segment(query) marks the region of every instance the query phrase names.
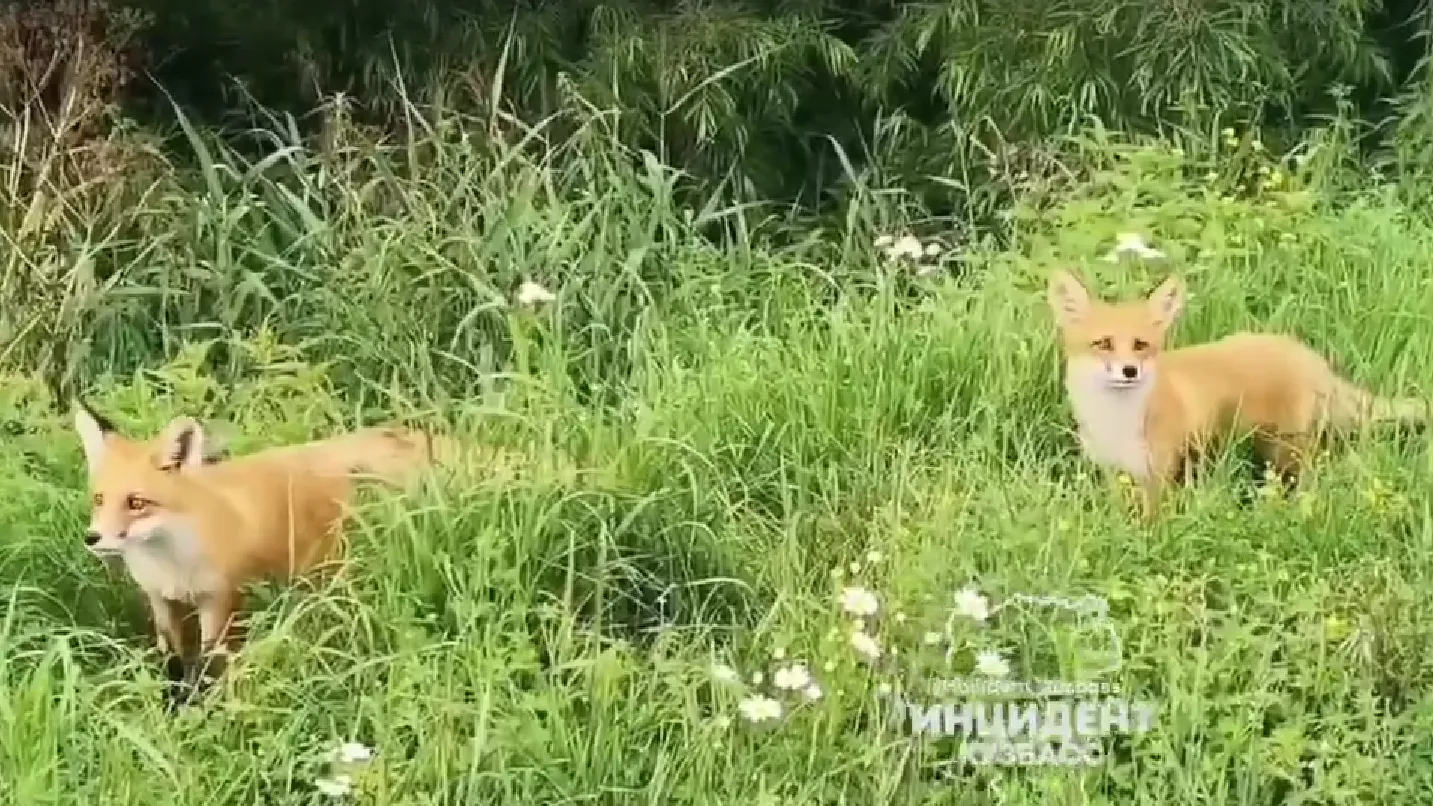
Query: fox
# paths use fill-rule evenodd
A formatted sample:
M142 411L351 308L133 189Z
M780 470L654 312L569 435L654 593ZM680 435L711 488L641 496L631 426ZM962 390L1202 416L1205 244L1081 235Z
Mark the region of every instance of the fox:
M1305 343L1288 335L1242 331L1210 342L1166 350L1166 336L1186 306L1186 287L1179 275L1170 275L1145 298L1111 303L1098 298L1071 272L1060 268L1050 275L1046 298L1061 338L1065 364L1065 391L1075 419L1083 454L1098 465L1125 472L1139 484L1143 520L1154 522L1163 490L1173 481L1187 481L1192 462L1209 450L1217 439L1240 433L1252 436L1257 456L1288 485L1296 485L1323 441L1373 424L1390 423L1417 428L1426 425L1430 408L1422 398L1383 398L1337 374L1328 360Z
M134 439L121 434L112 421L81 400L74 401L74 424L86 460L92 508L84 543L89 552L111 565L117 559L146 596L171 695L190 691L232 651L233 621L242 607L246 585L264 579L292 580L315 576L343 555L343 529L356 483L367 479L402 487L434 467L438 449L453 450L442 437L398 427L371 427L308 443L281 446L242 455L212 449L204 426L191 416L176 416L152 439ZM199 645L187 640L184 624L198 613Z

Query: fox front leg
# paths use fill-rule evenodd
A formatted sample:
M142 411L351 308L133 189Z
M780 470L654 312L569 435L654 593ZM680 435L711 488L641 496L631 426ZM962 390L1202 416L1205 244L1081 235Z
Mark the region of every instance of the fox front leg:
M195 686L199 687L221 676L225 671L231 650L229 638L233 627L232 623L240 602L238 591L226 590L212 592L205 596L198 605L201 636L200 642L201 656L196 673Z
M179 603L165 598L157 593L152 592L147 594L155 635L156 644L163 659L165 675L166 701L171 709L179 704L187 694L186 685L187 670L192 654L184 628L186 609Z

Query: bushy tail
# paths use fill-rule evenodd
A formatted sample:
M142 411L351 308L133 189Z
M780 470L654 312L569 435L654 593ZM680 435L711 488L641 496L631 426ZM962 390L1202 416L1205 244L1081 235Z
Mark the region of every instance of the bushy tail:
M316 463L321 472L371 479L397 486L404 486L435 465L435 451L445 439L420 430L389 426L381 426L362 429L312 444L309 449L316 453Z
M1339 379L1332 395L1331 418L1336 426L1351 428L1387 423L1408 426L1423 426L1428 422L1430 413L1429 403L1423 399L1408 397L1390 398L1380 397L1352 383Z
M541 476L568 475L573 470L561 461L551 466L524 452L506 449L401 426L381 426L362 429L327 441L325 452L337 463L339 472L362 478L372 478L395 486L406 486L425 474L434 471L469 474L473 478L510 479L535 471Z

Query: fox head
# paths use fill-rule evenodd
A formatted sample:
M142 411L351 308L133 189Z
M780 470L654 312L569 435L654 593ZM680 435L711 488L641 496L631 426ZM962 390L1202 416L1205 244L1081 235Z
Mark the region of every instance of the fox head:
M1185 301L1184 285L1178 277L1170 276L1145 299L1110 304L1091 296L1087 288L1071 273L1061 270L1052 274L1048 289L1048 301L1062 336L1072 380L1100 385L1110 389L1125 390L1140 388L1153 380L1156 361L1163 348L1167 331L1183 309Z
M98 555L113 554L165 532L172 525L184 482L178 475L213 460L206 457L204 428L191 417L177 417L151 441L135 441L122 436L108 419L92 411L83 402L76 402L75 424L87 462L93 514L84 540L90 551Z

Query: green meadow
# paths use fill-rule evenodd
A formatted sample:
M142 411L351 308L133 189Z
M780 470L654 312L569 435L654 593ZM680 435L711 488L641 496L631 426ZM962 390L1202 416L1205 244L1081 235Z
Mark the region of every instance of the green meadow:
M1433 385L1433 226L1406 192L1350 170L1337 145L1278 156L1242 135L1135 144L1090 134L1078 173L1030 191L1008 210L1010 239L980 240L855 177L843 216L811 224L776 211L679 201L676 174L651 155L619 150L595 122L561 138L533 135L505 150L470 141L460 126L433 126L388 143L349 130L321 149L271 133L278 149L256 161L191 130L186 162L159 160L68 196L8 187L3 295L28 302L7 314L0 462L0 797L12 804L811 804L1393 804L1433 800L1433 522L1425 438L1375 432L1327 454L1297 492L1265 486L1235 449L1196 485L1172 494L1159 524L1139 525L1128 489L1079 457L1044 289L1052 268L1071 267L1108 298L1146 292L1177 270L1191 292L1175 345L1254 328L1303 336L1352 378L1385 394L1424 395ZM491 450L492 461L409 494L365 493L345 571L325 586L255 586L244 645L230 676L201 703L167 714L142 597L126 576L87 554L85 469L67 406L50 389L74 389L133 436L148 436L178 413L206 417L236 454L396 417L441 428ZM915 735L896 698L933 703L954 680L1095 682L1158 706L1149 730L1099 739L1105 755L1093 766L961 766L957 739ZM1107 256L1124 233L1142 234L1165 257ZM327 754L348 742L372 752L336 765ZM890 254L907 234L920 240L920 258Z

